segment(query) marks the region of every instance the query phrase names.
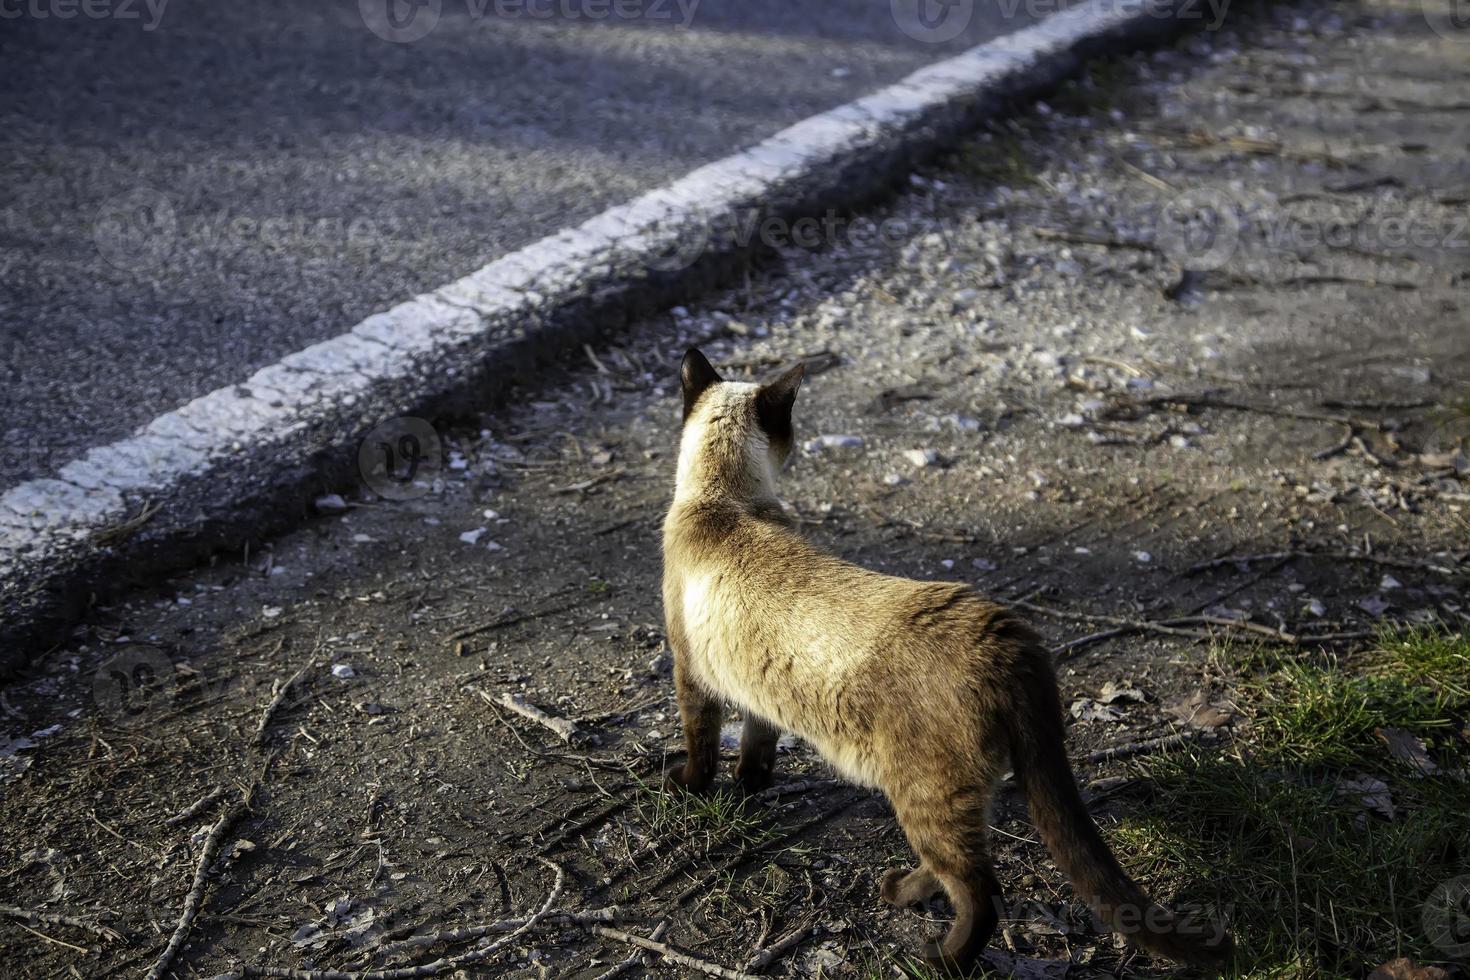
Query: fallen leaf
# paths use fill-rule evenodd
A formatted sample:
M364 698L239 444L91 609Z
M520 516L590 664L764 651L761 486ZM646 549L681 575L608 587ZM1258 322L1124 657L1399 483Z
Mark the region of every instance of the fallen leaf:
M984 957L1002 976L1007 976L1021 980L1060 980L1069 974L1072 964L1070 959L1058 959L1048 960L1017 956L993 948L985 950Z
M1026 932L1036 935L1043 935L1050 936L1070 934L1072 930L1069 924L1062 920L1048 907L1038 902L1034 907L1035 913L1023 927Z
M1341 780L1338 784L1338 794L1356 799L1364 809L1378 814L1389 820L1394 819L1395 811L1388 785L1382 781L1370 776L1364 776L1354 780Z
M0 745L0 785L16 780L31 767L33 760L29 757L18 756L19 751L36 747L37 743L30 739L22 737L8 739Z
M1166 710L1188 724L1198 728L1217 728L1229 723L1234 717L1232 712L1220 705L1210 702L1202 691L1197 691L1193 696L1175 704L1168 706Z
M1102 687L1097 700L1104 704L1112 704L1119 701L1145 702L1147 698L1144 692L1134 688L1120 687L1111 682L1107 682Z
M1421 775L1434 775L1438 770L1438 766L1428 754L1424 742L1413 734L1404 730L1395 728L1380 728L1375 730L1375 734L1385 743L1392 757L1414 769Z
M1422 966L1405 957L1386 962L1369 974L1368 980L1449 980L1449 974L1441 968L1432 966Z
M1070 708L1072 716L1080 721L1100 721L1115 722L1123 719L1123 715L1120 711L1092 699L1084 698L1073 702Z
M1372 616L1377 617L1381 616L1386 612L1390 605L1388 601L1380 596L1372 595L1359 600L1357 604L1360 609Z

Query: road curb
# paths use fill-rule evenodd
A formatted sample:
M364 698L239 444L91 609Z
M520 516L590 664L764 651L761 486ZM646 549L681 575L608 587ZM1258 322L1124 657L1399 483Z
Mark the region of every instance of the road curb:
M242 381L207 394L143 426L130 438L91 450L50 477L20 484L0 496L0 677L21 670L91 604L151 575L283 530L308 516L312 495L355 484L357 445L371 428L389 418L493 403L512 385L573 346L608 334L634 316L722 280L758 245L739 231L768 216L789 221L866 203L979 119L1004 112L1008 103L1044 91L1078 70L1084 61L1160 41L1190 26L1190 0L1095 0L922 69L871 95L798 123L754 146L491 263L473 274L368 318L346 333L295 353Z

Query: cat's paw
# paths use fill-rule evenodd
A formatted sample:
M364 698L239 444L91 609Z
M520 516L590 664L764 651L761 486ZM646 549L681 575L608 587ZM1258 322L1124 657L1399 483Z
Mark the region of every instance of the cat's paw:
M707 791L712 783L712 778L709 774L690 775L688 763L681 763L669 767L665 770L663 778L663 788L667 791L681 791L697 794L701 794Z
M770 787L774 780L774 768L766 766L737 766L735 772L735 780L741 791L748 795L756 794Z
M880 881L879 895L885 903L901 908L922 904L938 892L940 885L937 879L926 869L912 869L900 867L889 869Z

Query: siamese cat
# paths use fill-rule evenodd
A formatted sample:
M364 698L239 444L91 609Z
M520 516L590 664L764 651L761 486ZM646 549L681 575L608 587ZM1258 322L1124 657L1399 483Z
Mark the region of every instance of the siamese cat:
M944 940L924 946L930 964L967 971L980 956L997 925L1004 901L988 849L989 802L996 783L1013 768L1041 837L1082 898L1111 926L1151 951L1177 961L1217 969L1230 959L1232 944L1224 929L1193 926L1155 905L1121 868L1082 803L1064 747L1063 714L1049 651L1019 616L961 584L918 581L878 574L821 552L796 534L776 498L775 478L793 449L792 409L804 371L800 364L767 385L725 382L698 350L690 350L682 361L683 424L674 497L663 528L663 599L688 760L666 772L666 784L700 793L715 778L724 705L737 706L745 720L735 778L749 792L771 784L778 736L785 729L805 738L846 779L884 791L919 862L915 869L890 869L880 882L881 899L898 907L921 903L943 888L956 913Z

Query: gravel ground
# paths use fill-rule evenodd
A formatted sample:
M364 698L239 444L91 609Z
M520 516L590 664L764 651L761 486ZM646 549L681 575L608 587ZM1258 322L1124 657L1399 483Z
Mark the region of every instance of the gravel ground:
M886 803L829 778L805 747L789 745L780 768L815 787L750 803L681 804L642 787L679 743L658 605L658 528L673 476L678 355L695 342L731 375L759 377L802 357L812 368L797 407L803 448L785 483L791 510L814 539L847 557L897 574L963 580L1030 609L1059 650L1075 760L1104 826L1139 801L1112 793L1121 764L1092 762L1089 752L1180 731L1209 747L1227 741L1233 720L1202 640L1129 625L1193 617L1178 629L1220 635L1245 622L1258 640L1335 635L1349 646L1386 622L1465 624L1465 422L1441 411L1470 381L1464 313L1467 116L1445 104L1467 84L1465 51L1392 6L1302 3L1156 54L1103 67L1035 112L982 134L818 250L782 248L739 288L642 323L494 413L441 425L447 455L394 501L365 491L323 501L315 524L97 611L29 680L4 690L0 754L0 902L111 922L121 941L46 922L32 927L87 954L0 920L8 965L25 975L141 973L164 949L202 858L212 873L176 975L208 975L249 963L337 968L421 961L474 947L395 943L535 911L564 868L560 909L619 907L623 930L645 936L666 916L669 941L701 958L739 968L759 948L801 934L766 972L787 976L882 977L948 911L895 912L876 903L876 879L906 854ZM1154 976L1166 972L1111 936L1093 932L1008 791L995 816L1000 874L1017 906L990 956L1017 976ZM594 978L632 952L623 942L562 921L516 937L468 975ZM569 740L496 704L505 694L576 726ZM1163 899L1228 904L1230 882L1200 879ZM206 855L204 839L231 799L251 791L252 805ZM1426 232L1399 248L1389 218ZM1219 712L1176 710L1198 696L1225 705ZM656 960L632 975L688 975ZM169 823L218 788L223 800Z
M937 44L909 37L886 3L771 0L618 0L635 17L597 16L611 5L575 0L434 0L442 12L432 33L412 43L389 43L368 30L359 8L414 7L399 0L133 2L129 0L24 0L0 11L0 54L12 96L0 105L0 487L40 476L149 420L422 291L442 285L520 247L959 50L1026 25L1033 5L976 7L964 31Z

